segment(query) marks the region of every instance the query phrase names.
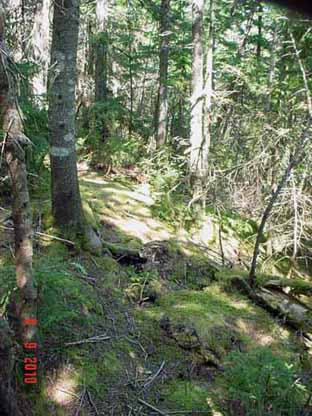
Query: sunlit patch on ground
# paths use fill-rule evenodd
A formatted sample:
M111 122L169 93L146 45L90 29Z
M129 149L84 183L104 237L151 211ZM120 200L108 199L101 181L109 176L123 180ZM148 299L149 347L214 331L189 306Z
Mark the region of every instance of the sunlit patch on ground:
M77 374L75 370L71 365L68 365L63 367L57 374L50 379L47 389L47 395L50 400L54 401L57 405L67 406L73 404L80 397L77 391L78 383L78 379Z

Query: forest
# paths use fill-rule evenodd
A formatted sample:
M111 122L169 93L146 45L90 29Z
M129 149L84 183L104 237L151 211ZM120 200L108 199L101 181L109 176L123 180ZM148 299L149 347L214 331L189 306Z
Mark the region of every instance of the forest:
M310 2L235 0L0 0L0 416L201 416L312 416L312 140L312 16Z

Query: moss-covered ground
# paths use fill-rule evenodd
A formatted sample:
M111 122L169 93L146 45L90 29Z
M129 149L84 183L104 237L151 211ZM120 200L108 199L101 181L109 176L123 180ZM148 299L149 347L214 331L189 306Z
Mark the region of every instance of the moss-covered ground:
M108 181L95 173L80 178L85 209L104 240L134 248L150 247L153 253L152 260L142 267L126 264L110 256L109 251L98 258L50 239L35 241L34 272L39 291L40 371L40 383L33 392L27 392L27 412L34 416L57 415L188 415L291 415L299 415L309 400L311 367L307 353L301 346L300 337L242 295L230 289L226 282L233 272L220 265L220 257L216 256L218 225L215 218L197 234L172 228L152 215L153 200L147 187ZM5 248L1 252L0 277L0 306L3 314L8 301L8 296L14 289L14 263L9 249ZM224 229L231 230L224 234L224 245L228 257L235 256L241 241L243 251L248 245L246 234L254 232L254 224L248 223L243 231L234 232L238 224L231 221L221 223ZM49 215L44 213L43 226L47 232L51 226ZM281 399L281 389L277 386L282 386L285 397ZM157 250L151 245L156 241L159 246Z

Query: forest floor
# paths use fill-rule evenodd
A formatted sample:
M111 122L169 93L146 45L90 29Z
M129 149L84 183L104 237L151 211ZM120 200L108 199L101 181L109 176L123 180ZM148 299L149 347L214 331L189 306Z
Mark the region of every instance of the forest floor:
M142 261L126 254L112 255L108 245L103 256L93 256L86 252L67 247L61 242L50 239L35 241L34 269L39 289L39 320L41 351L41 382L36 392L21 392L26 398L26 414L39 416L52 415L114 415L118 416L171 415L265 415L262 411L252 413L247 410L243 400L234 395L247 383L256 399L261 384L268 388L268 380L258 381L262 368L276 366L281 370L276 381L281 384L280 395L286 394L283 382L291 365L301 365L300 386L307 394L311 366L302 367L303 351L299 336L265 311L227 285L227 276L245 272L236 268L235 264L243 262L248 248L233 231L224 236L223 249L228 268L223 267L218 246L218 228L214 218L207 219L204 226L190 231L175 229L155 216L153 209L153 197L147 184L133 184L126 180L106 178L97 173L87 172L80 176L83 199L89 202L85 209L104 240L119 247L124 247L142 254ZM0 276L2 291L1 298L14 287L14 266L8 249L1 261ZM283 401L275 397L273 385L273 396L265 414L299 415L295 396ZM281 407L288 403L284 413L270 413L278 399ZM41 200L38 204L42 207L45 202Z

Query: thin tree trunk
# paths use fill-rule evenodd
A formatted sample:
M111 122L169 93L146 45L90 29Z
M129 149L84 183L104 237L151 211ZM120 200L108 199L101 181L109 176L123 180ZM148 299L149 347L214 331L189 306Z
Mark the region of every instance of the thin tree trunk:
M130 108L129 127L129 137L131 137L133 129L133 117L134 101L134 97L133 80L133 76L132 59L133 61L132 54L132 44L130 44L129 57L129 70L130 90Z
M7 57L6 48L4 41L3 25L1 25L0 33L1 43L0 81L1 125L4 133L5 157L11 179L12 189L12 214L14 223L15 245L16 273L16 279L19 290L19 298L16 311L19 322L19 326L18 331L23 342L32 342L36 337L36 331L23 324L24 318L36 318L37 309L36 305L37 293L33 280L32 265L32 257L33 253L32 244L32 221L30 200L28 190L25 154L24 147L31 143L29 139L23 134L23 125L19 108L17 102L15 79L12 75L12 67L10 68L10 62Z
M107 39L107 0L97 0L96 8L97 28L98 29L97 40L95 50L95 101L98 102L105 103L107 100L107 87L108 65L108 55L107 48L108 44ZM105 111L104 115L101 115L101 132L102 140L105 141L109 135L109 131L107 125L105 121Z
M144 73L142 85L142 91L141 96L138 107L138 113L139 117L141 117L143 113L145 96L145 88L147 76L148 61L147 59L145 65L144 69Z
M270 113L272 105L272 92L275 75L276 65L276 51L277 47L278 31L278 26L275 26L274 29L272 42L271 47L271 52L270 63L268 79L268 93L265 106L265 112Z
M39 71L35 75L32 81L34 94L40 97L44 96L47 92L47 76L49 60L49 37L50 21L49 16L50 4L50 0L39 0L36 4L34 20L33 37L33 53L35 61L40 65Z
M168 89L167 85L169 56L169 35L170 19L169 15L170 9L170 0L162 0L161 5L161 12L160 33L161 41L159 59L159 85L156 114L156 132L155 136L157 148L161 147L166 141L168 117Z
M292 261L295 262L297 256L298 250L298 229L299 225L298 210L298 199L297 201L298 196L297 192L296 183L294 178L292 178L292 195L293 199L294 219L294 225L293 246L293 250Z
M213 86L213 63L214 41L214 33L213 29L214 17L213 6L214 8L213 0L210 0L209 15L209 29L207 46L206 65L205 85L204 116L204 138L203 149L204 159L207 165L207 171L208 173L208 168L209 152L211 137L212 108Z
M258 37L256 51L256 55L258 60L260 60L261 56L261 46L262 30L263 18L262 20L263 9L262 4L259 5L258 14Z
M193 201L200 199L203 191L203 187L207 176L208 164L204 147L203 122L204 94L203 75L203 18L204 0L193 0L192 5L193 16L192 27L193 50L192 73L192 80L191 109L191 119L190 140L191 144L190 161L190 173L191 183L193 190Z
M15 78L12 74L13 66L4 41L4 11L1 7L0 12L0 108L1 126L3 133L4 156L8 167L12 188L12 214L14 226L15 248L16 282L19 290L12 303L11 315L17 325L10 325L15 329L17 338L25 348L27 343L32 343L31 356L37 358L37 290L34 283L32 268L32 257L33 253L32 238L33 232L30 200L28 191L27 174L24 147L30 144L30 140L24 135L21 116L16 99L16 91ZM12 370L16 359L13 354L13 345L10 332L6 321L1 318L0 335L0 409L1 415L6 416L14 415L21 416L21 412L18 407L12 376Z

